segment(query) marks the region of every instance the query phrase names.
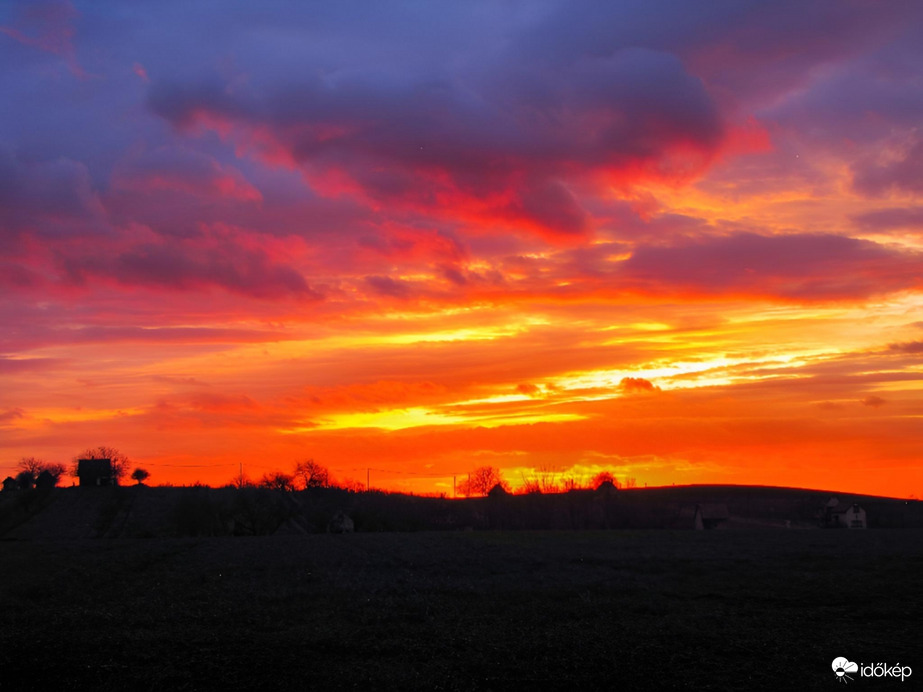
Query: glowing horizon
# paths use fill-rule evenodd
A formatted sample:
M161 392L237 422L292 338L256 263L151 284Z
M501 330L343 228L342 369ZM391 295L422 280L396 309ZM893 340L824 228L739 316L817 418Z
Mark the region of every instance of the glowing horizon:
M905 497L923 492L923 154L921 78L923 8L843 2L819 6L812 14L764 3L726 11L684 4L574 7L561 2L416 6L400 3L285 6L228 2L221 11L195 3L180 15L171 4L127 8L118 2L12 2L0 9L0 81L10 107L0 123L0 317L0 477L12 473L21 456L66 463L87 447L114 446L151 472L150 483L229 483L243 464L254 478L314 457L338 480L359 480L373 467L378 488L430 493L451 491L452 479L483 465L497 466L515 487L529 469L582 478L603 470L650 485L705 483L780 485Z

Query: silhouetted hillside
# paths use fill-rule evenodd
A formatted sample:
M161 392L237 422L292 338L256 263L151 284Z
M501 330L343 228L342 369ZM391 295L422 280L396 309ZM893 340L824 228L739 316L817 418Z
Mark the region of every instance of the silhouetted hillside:
M721 528L812 528L820 526L825 504L834 496L844 505L859 504L867 511L869 528L923 527L923 502L812 490L759 486L724 486L702 485L621 490L579 490L556 494L511 495L499 492L485 498L449 499L374 492L354 492L336 488L319 488L291 493L259 488L172 488L139 486L88 488L61 488L0 493L0 535L10 539L62 538L139 538L193 536L242 536L317 533L329 531L336 516L346 517L357 532L507 529L513 530L694 529L696 508L718 508L721 519L711 523Z

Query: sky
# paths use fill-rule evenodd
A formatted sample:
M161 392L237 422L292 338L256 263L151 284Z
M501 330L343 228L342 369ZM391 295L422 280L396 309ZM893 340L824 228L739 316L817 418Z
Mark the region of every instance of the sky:
M701 483L784 485L906 497L923 493L923 18L923 3L850 1L439 2L265 2L197 1L5 2L0 13L0 476L13 471L22 456L67 463L89 446L114 446L152 474L149 482L225 484L242 470L253 479L311 457L335 477L391 490L452 494L454 482L481 465L496 466L514 487L538 475L585 480L603 469L643 486Z

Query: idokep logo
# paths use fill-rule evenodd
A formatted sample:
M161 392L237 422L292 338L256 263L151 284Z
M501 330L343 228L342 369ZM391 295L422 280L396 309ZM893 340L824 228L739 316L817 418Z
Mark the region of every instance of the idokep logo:
M858 672L858 666L855 662L851 662L842 657L836 657L832 663L832 667L836 675L839 682L847 682L854 679L847 673L854 673Z
M838 682L848 683L854 679L853 675L858 673L860 677L882 678L887 677L900 678L902 682L911 676L912 672L911 667L898 664L892 665L886 663L858 664L843 657L836 657L831 664Z

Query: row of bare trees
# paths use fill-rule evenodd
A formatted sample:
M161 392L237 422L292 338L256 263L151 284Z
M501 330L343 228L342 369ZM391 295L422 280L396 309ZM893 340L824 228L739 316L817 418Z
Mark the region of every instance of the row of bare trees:
M334 482L327 468L312 459L306 459L295 464L292 472L274 471L264 474L259 481L250 481L242 473L231 483L236 487L260 487L290 492L304 489L326 487L337 487L353 490L364 490L363 486L356 481ZM568 476L558 478L555 472L540 469L537 475L522 479L522 484L515 490L519 495L536 493L549 494L584 489L597 489L606 482L617 488L633 488L636 484L635 479L630 477L621 482L608 470L601 471L587 481ZM507 493L513 492L509 483L504 479L500 470L491 466L482 466L471 471L456 487L456 494L466 497L486 496L497 486Z
M624 483L618 481L612 472L605 470L598 473L588 481L583 481L572 476L559 477L554 470L540 469L536 474L528 477L522 476L522 483L516 491L520 494L549 494L584 489L595 489L606 483L610 483L616 488L632 488L636 486L635 478L626 478ZM497 485L507 493L511 492L509 483L503 478L500 470L491 466L482 466L472 471L457 487L457 493L466 497L488 495Z
M25 457L17 464L18 472L15 477L15 481L20 489L29 489L36 486L54 487L67 472L67 468L64 464L52 463L33 457Z
M238 488L249 487L259 487L290 492L298 490L336 486L352 488L347 485L334 483L328 468L312 459L305 459L295 463L292 473L287 473L278 470L269 472L263 475L259 481L253 481L247 478L242 472L232 480L231 485Z
M17 464L18 471L14 479L19 489L30 489L34 487L54 487L60 484L65 476L77 477L79 459L109 459L113 481L118 484L128 477L140 484L150 477L150 473L145 469L137 467L129 474L131 463L127 455L112 447L100 446L87 449L75 456L70 466L60 463L50 462L34 457L23 457Z
M127 455L112 447L100 446L88 449L76 456L70 468L61 463L52 463L33 457L22 458L18 465L19 471L15 479L20 489L40 486L55 487L67 473L76 477L79 459L110 459L113 479L117 485L128 476L138 484L144 483L151 475L146 469L137 467L129 474L131 463ZM230 483L236 487L260 487L284 491L290 491L334 486L352 490L364 489L360 483L353 481L334 483L328 468L313 459L305 459L295 463L291 473L272 471L265 474L257 481L249 480L242 473ZM595 489L605 483L611 483L615 488L635 486L635 478L627 478L623 484L608 470L601 471L588 481L579 481L571 476L558 477L554 470L540 468L534 475L522 478L522 483L515 491L520 494L548 494L580 489ZM491 466L482 466L473 470L456 487L457 494L467 497L488 495L497 485L505 492L512 493L510 485L503 477L499 469Z
M535 474L522 478L522 484L518 490L519 494L533 494L537 493L548 494L566 492L573 490L596 489L605 483L611 484L614 488L636 488L636 479L632 477L626 477L624 481L619 481L611 471L605 470L599 472L589 479L581 478L571 475L559 475L554 469L540 468Z

